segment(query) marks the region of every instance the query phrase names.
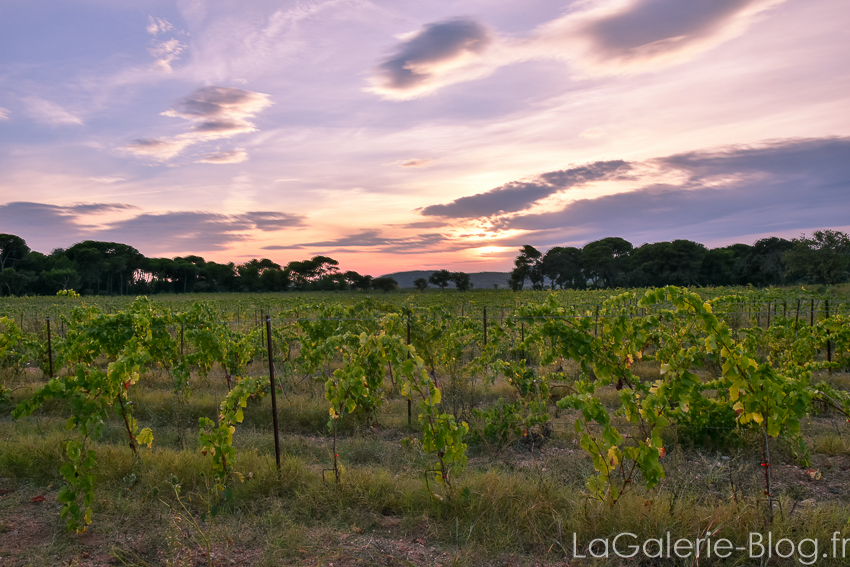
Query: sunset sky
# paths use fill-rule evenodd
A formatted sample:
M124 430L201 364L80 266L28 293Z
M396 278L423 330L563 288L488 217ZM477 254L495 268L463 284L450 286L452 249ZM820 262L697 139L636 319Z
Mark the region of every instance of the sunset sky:
M819 228L850 229L850 4L845 0L273 0L3 0L0 4L0 233L18 234L41 253L87 239L127 242L148 256L200 255L209 260L242 262L264 256L282 264L320 254L339 259L342 268L375 275L409 269L508 270L521 244L579 246L605 236L620 236L635 244L685 238L713 247L775 235L792 238Z

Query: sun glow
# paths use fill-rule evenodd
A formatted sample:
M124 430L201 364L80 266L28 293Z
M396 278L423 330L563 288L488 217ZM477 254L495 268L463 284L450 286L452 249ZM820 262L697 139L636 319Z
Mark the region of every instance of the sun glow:
M480 256L501 255L508 252L514 252L514 247L496 246L484 246L473 249Z

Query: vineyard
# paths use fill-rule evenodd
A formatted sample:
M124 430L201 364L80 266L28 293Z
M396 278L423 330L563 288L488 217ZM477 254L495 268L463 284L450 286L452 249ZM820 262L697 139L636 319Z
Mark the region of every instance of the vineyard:
M336 293L146 299L58 297L6 300L0 309L0 563L101 565L312 564L554 564L579 557L575 544L627 531L649 539L669 531L684 538L707 534L744 545L748 531L796 540L819 539L822 549L836 532L850 539L850 430L850 306L845 295L828 290L685 289L669 287L649 290L392 294ZM35 557L12 543L24 533L20 511L30 506L45 512L39 531L52 533L52 556ZM780 549L769 564L811 564L802 546L784 559ZM698 558L706 565L741 564L741 556ZM818 564L844 564L844 558L817 556ZM646 564L682 564L680 559L665 557ZM87 543L99 537L110 545Z

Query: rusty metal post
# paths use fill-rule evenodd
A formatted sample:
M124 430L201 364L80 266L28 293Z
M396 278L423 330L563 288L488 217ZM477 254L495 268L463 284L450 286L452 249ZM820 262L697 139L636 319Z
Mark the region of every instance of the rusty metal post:
M827 362L831 364L831 341L827 340L826 344L827 354ZM829 302L827 298L825 301L825 319L828 319L830 315L829 306ZM828 330L827 332L827 339L828 337ZM831 374L831 368L830 371Z
M269 314L266 317L266 328L269 364L269 374L271 391L273 415L273 422L275 442L275 449L276 463L279 474L281 470L280 449L278 421L278 417L276 399L276 388L274 374L274 368L272 352L271 325L271 318Z
M47 323L47 343L48 349L49 371L49 378L53 378L54 374L53 365L52 349L51 334L50 317L47 317L46 321Z

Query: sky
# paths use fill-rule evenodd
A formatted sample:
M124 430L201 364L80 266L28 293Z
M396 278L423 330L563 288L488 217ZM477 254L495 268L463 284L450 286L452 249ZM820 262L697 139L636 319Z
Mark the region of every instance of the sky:
M22 236L32 249L46 253L88 239L123 242L152 257L194 255L225 263L267 257L280 264L324 254L338 260L343 269L374 275L412 269L509 270L520 246L578 246L614 235L638 244L684 238L715 247L772 236L794 238L820 228L850 230L850 4L844 0L280 0L3 0L0 4L0 232Z

